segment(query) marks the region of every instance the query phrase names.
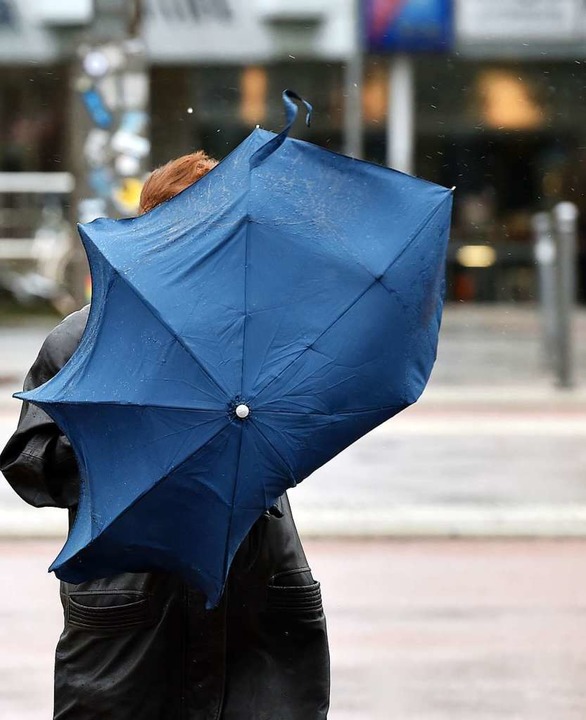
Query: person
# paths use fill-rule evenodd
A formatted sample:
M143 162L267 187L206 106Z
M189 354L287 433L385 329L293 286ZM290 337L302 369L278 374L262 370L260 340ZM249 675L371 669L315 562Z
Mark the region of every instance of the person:
M329 659L327 635L319 583L312 576L293 520L287 495L283 495L255 524L236 554L220 604L213 610L205 610L205 597L172 574L157 572L123 574L73 585L61 581L61 599L64 611L64 629L57 644L55 664L54 720L322 720L327 718L329 699ZM0 456L0 468L15 491L30 505L68 508L70 523L75 517L79 488L79 477L75 457L68 439L41 409L24 402L16 431ZM140 198L140 212L146 212L180 192L212 169L217 162L200 151L173 160L149 175ZM88 306L68 316L49 334L24 381L25 391L38 386L54 376L74 352L82 336L89 310Z

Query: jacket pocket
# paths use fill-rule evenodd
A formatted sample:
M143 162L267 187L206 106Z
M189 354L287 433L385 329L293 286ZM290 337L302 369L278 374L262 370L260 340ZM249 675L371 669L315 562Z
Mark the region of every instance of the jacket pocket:
M103 593L89 593L71 594L65 598L65 617L67 625L99 633L117 633L127 631L146 626L152 623L154 616L151 597L140 593Z
M322 601L320 583L315 580L309 584L303 585L287 585L269 584L267 590L267 610L274 613L305 614L313 613L322 611Z

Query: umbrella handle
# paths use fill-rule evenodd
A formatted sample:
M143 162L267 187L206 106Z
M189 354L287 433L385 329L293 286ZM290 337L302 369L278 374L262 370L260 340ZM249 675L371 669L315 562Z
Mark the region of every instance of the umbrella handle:
M296 100L304 104L307 110L306 121L306 126L310 126L312 110L312 105L301 97L294 91L287 89L282 92L282 97L285 108L286 122L285 126L281 132L259 148L250 158L250 168L254 169L281 146L287 137L296 118L298 113L298 107L292 100Z

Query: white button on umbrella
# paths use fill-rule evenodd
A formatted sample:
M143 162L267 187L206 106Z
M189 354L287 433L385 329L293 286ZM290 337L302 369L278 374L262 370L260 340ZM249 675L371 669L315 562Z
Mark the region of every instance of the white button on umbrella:
M249 407L245 404L241 404L236 407L235 412L238 418L243 419L247 418L250 412L250 411Z

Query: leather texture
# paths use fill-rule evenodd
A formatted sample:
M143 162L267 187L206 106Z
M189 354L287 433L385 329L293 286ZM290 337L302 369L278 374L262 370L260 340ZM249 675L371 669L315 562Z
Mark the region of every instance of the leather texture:
M219 607L206 611L204 595L188 587L179 577L164 573L128 573L74 585L61 582L61 596L64 612L64 629L56 648L54 720L211 720L325 720L329 704L329 657L326 626L319 583L314 580L293 521L288 499L285 494L255 524L237 552ZM24 403L17 429L0 456L0 468L16 492L30 505L66 507L74 519L79 481L75 459L68 441L49 417L37 407ZM25 381L24 389L33 389L48 380L67 362L80 340L88 315L87 307L66 318L47 338Z

